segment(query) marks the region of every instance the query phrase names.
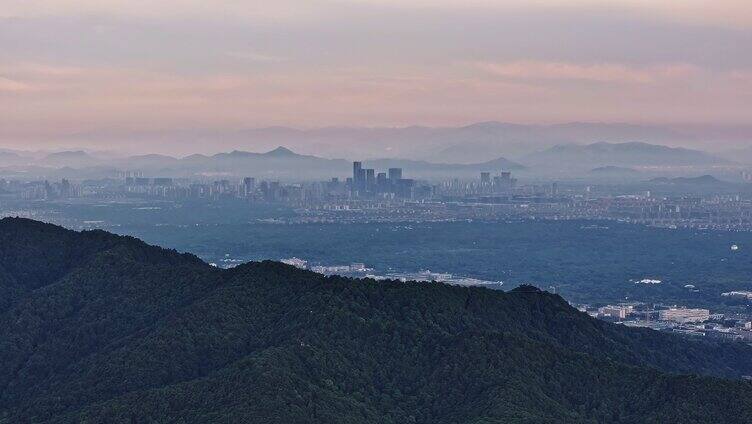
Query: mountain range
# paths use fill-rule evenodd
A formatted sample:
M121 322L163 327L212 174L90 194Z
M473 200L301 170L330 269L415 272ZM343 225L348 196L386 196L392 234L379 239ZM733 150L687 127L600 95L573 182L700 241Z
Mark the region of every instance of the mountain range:
M590 170L590 173L602 175L636 175L640 172L632 168L608 165L594 168Z
M749 147L734 149L727 151L722 154L722 157L732 161L742 163L748 165L752 165L752 146Z
M664 168L679 167L708 167L733 164L729 160L717 157L702 151L691 149L651 144L640 142L614 143L597 142L592 144L582 145L571 144L554 146L548 149L530 154L519 160L533 169L576 172L584 170L591 170L595 167L607 167L611 166L622 167Z
M338 157L372 159L385 157L404 158L441 163L476 163L501 156L516 160L528 154L561 144L588 144L598 142L619 143L637 141L654 144L694 147L716 145L720 148L727 143L739 144L750 141L749 128L729 132L723 129L677 128L653 125L638 125L622 123L598 123L578 122L549 125L525 125L492 121L452 127L409 126L405 127L331 127L307 129L280 127L222 130L180 130L156 132L118 133L96 132L71 136L69 143L76 144L78 140L99 140L103 143L125 144L144 151L159 145L171 146L170 150L159 151L165 153L179 149L183 152L213 152L225 150L269 150L281 144L298 152L333 158ZM174 140L180 140L179 146Z
M672 178L664 177L654 178L648 181L654 184L679 185L702 186L722 186L729 185L729 183L718 179L710 175L704 175L696 177L680 177Z
M346 177L352 173L352 162L342 159L330 159L309 155L301 155L281 146L264 153L258 153L234 150L230 152L211 155L194 154L183 158L155 154L139 155L113 159L105 159L93 156L83 151L65 151L53 153L35 160L28 160L26 166L16 166L29 174L51 175L57 177L68 177L72 170L78 170L81 175L114 176L118 170L140 171L148 175L175 177L216 176L231 176L235 177L252 176L262 178L289 179L328 179L332 177ZM502 170L521 170L526 168L522 165L501 157L493 160L474 164L432 163L425 161L401 159L380 159L368 161L364 164L385 172L389 167L404 167L406 178L423 178L441 176L475 176L482 171L498 172ZM21 156L14 153L14 164L19 164Z
M681 133L661 127L624 124L575 123L551 125L521 125L496 122L484 122L462 127L449 132L445 136L447 146L430 157L450 157L460 160L469 161L502 152L507 156L520 160L527 155L543 149L559 145L578 144L586 144L598 142L623 143L639 140L648 143L671 143L687 139Z
M280 146L265 153L259 153L235 150L211 155L194 154L183 158L154 154L117 157L95 155L82 151L64 151L41 155L26 155L22 152L0 152L0 166L5 165L4 174L16 172L48 178L99 178L115 176L119 170L140 171L150 176L187 177L233 177L254 176L260 178L289 180L343 178L351 174L352 165L349 160L326 158L296 153L285 147ZM585 145L576 144L557 145L525 155L515 162L504 157L474 163L446 162L391 158L364 160L364 166L384 171L392 167L404 168L405 178L477 177L478 172L487 171L496 173L502 170L524 171L532 175L565 177L572 176L618 176L613 172L591 171L601 167L601 171L628 168L656 173L666 172L681 175L689 168L707 171L715 167L734 168L740 166L730 161L698 150L637 142L613 143L599 142Z
M655 422L666 423L746 423L752 421L752 384L740 378L752 374L752 347L743 344L686 339L645 329L628 328L599 321L570 307L562 298L525 285L508 292L432 283L362 280L320 275L275 262L252 262L228 270L210 266L196 257L148 245L136 239L99 231L77 232L27 219L5 218L0 225L0 423L160 422L169 423L540 423Z

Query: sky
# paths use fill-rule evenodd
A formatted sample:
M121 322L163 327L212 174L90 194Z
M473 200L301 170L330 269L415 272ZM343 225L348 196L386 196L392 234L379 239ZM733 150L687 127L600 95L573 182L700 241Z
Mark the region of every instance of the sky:
M194 130L206 131L279 126L306 128L333 126L451 126L483 121L526 123L613 122L666 125L738 127L752 123L752 1L746 0L293 0L256 1L252 0L0 0L0 147L43 147L60 141L94 143L113 135Z

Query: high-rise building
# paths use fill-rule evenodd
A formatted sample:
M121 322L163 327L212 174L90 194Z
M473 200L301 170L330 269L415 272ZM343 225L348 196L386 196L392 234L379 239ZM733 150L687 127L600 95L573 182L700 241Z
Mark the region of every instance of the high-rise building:
M54 197L54 193L53 192L52 187L49 182L50 181L45 180L44 183L44 198L46 199L50 199Z
M152 181L152 185L157 186L172 186L173 184L173 179L169 177L154 177Z
M250 177L246 177L243 179L243 183L241 189L241 196L244 197L251 197L253 194L255 190L255 178Z
M377 174L376 179L376 185L381 189L382 189L387 186L388 181L387 177L387 173L381 172Z
M362 168L362 163L358 161L353 162L353 186L352 184L353 191L364 191L366 187L366 170Z
M497 193L507 193L511 191L514 187L516 180L511 177L511 172L507 171L502 171L499 176L493 177L493 191Z
M60 193L61 197L66 198L71 196L71 185L68 179L63 178L61 182L60 189Z
M362 168L362 163L358 161L354 161L356 162L353 162L353 183L357 185Z
M413 199L413 190L415 185L415 181L411 179L397 179L397 185L395 191L396 196L402 198L409 199Z
M490 172L481 172L480 175L481 180L481 184L485 186L486 185L490 185L491 181L491 179Z
M398 180L402 179L402 168L389 168L388 171L388 176L389 180L393 183L397 181Z
M374 190L376 182L375 177L375 170L373 169L365 169L365 182L366 190L370 192Z

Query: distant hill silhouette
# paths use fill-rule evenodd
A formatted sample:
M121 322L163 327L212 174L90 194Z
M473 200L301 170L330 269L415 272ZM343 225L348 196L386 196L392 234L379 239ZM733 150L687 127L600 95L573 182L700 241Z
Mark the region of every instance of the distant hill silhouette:
M496 159L479 163L467 164L435 163L403 159L387 159L369 160L364 162L364 166L380 169L385 169L393 167L399 167L410 173L416 173L420 175L433 174L439 176L442 174L456 175L457 173L470 174L474 174L485 171L491 172L510 171L517 171L526 169L526 167L520 164L502 157Z
M209 171L225 173L237 176L268 176L272 178L311 178L326 179L337 176L348 176L352 171L352 162L344 159L330 159L298 154L287 148L280 146L268 152L258 153L234 150L226 153L219 153L211 156L193 155L180 159L158 155L135 156L119 162L122 167L145 170L151 173L165 173L171 175L191 175ZM435 163L402 159L382 159L365 161L363 166L372 167L384 172L391 167L403 167L405 178L415 178L437 176L473 176L482 171L523 170L524 166L504 158L498 158L484 163L469 164Z
M654 178L648 181L657 184L686 185L710 186L717 185L728 185L729 183L718 179L710 175L702 175L704 176L692 177L682 177L670 178L664 177Z
M632 168L627 167L613 166L604 166L600 167L597 167L590 170L591 173L598 174L639 174L639 171Z
M84 151L78 150L76 151L64 151L52 153L45 156L40 163L47 166L61 167L65 166L78 168L92 166L100 164L100 161Z
M706 166L726 164L730 162L701 151L689 149L663 146L639 142L619 143L610 143L600 142L587 145L558 145L542 151L528 155L521 159L522 163L534 168L563 169L589 169L608 166L631 167L649 166L654 167L689 166Z
M707 134L697 135L665 127L619 123L596 123L578 122L549 125L525 125L492 121L452 127L407 126L403 127L329 127L306 129L282 127L218 130L177 130L148 132L106 133L95 132L80 135L91 140L118 140L147 148L155 143L169 143L179 139L182 147L188 151L205 151L205 146L210 145L219 150L270 150L278 146L285 146L294 151L327 157L370 158L394 157L428 161L434 163L455 163L466 164L483 162L501 156L517 161L525 155L560 144L587 144L603 141L614 143L637 141L655 144L680 145L684 143L694 143L707 138Z
M0 166L6 166L19 164L24 162L23 158L19 154L14 152L4 151L0 151Z

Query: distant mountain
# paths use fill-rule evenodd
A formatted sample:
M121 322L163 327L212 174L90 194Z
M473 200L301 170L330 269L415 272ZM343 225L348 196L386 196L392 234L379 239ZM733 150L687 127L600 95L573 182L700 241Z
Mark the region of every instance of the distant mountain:
M133 156L112 162L112 164L124 170L141 171L154 175L189 177L199 174L225 175L238 177L243 176L257 176L263 178L301 179L305 178L320 179L328 179L332 177L348 177L352 172L352 162L342 159L329 159L308 155L298 154L285 147L280 146L270 151L262 153L235 150L210 156L196 154L181 159L162 155L149 155ZM384 173L390 167L403 167L405 178L424 178L474 175L481 171L524 170L524 166L504 158L498 158L491 161L473 164L432 163L425 161L420 161L401 159L381 159L364 162L365 167L373 167Z
M64 166L76 168L98 165L102 162L84 151L79 150L77 151L62 151L49 154L42 159L40 163L47 166L63 167Z
M681 185L704 186L712 186L729 185L731 183L720 180L710 175L702 175L704 176L692 177L680 177L674 178L660 177L649 180L650 183L658 184Z
M352 169L351 163L341 159L328 159L307 155L301 155L283 147L278 147L270 151L263 153L248 152L235 150L227 153L219 153L209 157L196 155L181 160L175 169L197 174L208 172L240 176L251 176L288 179L306 179L311 178L325 179L349 174Z
M200 154L193 154L182 158L183 163L184 162L189 162L187 163L194 162L198 162L205 161L210 159L210 156L208 156Z
M234 150L227 153L219 153L210 157L216 160L234 160L239 159L243 160L251 158L279 159L286 160L314 159L323 160L332 160L330 159L320 158L315 156L298 154L289 149L282 146L280 146L272 150L264 153L259 153Z
M309 155L300 155L287 148L281 146L265 153L258 153L238 151L217 154L210 157L193 158L190 162L190 169L194 172L207 169L237 174L255 172L253 175L305 176L319 178L327 178L335 176L349 176L352 171L352 162L341 159L327 159ZM388 168L398 167L403 168L405 178L423 178L455 176L467 176L482 171L521 170L526 167L503 158L499 158L491 161L473 164L432 163L424 161L401 159L381 159L365 161L363 165L367 168L373 168L381 172L386 172Z
M639 174L639 171L632 168L615 166L601 166L603 167L598 167L590 170L591 173L598 174Z
M505 292L432 283L362 280L327 277L274 262L250 263L226 270L212 267L193 256L146 245L137 239L96 231L78 233L35 221L7 218L0 221L0 415L2 423L155 422L214 423L441 423L685 423L746 423L752 421L752 384L738 378L752 374L752 347L744 344L689 340L645 329L629 328L598 321L570 307L562 298L528 286Z
M683 148L670 147L639 142L619 143L611 143L600 142L587 145L558 145L545 150L528 155L521 159L522 163L533 168L582 170L608 166L633 167L664 167L687 166L708 166L730 164L728 160L722 159L701 151Z
M298 152L332 158L361 158L370 159L387 157L406 158L437 163L476 163L500 156L516 160L525 155L560 144L586 144L602 141L617 143L635 141L658 144L683 145L708 139L711 135L705 134L699 138L692 133L664 127L613 123L572 123L552 125L523 125L500 122L483 122L457 127L433 127L419 126L397 127L329 127L309 129L278 127L224 130L185 130L161 132L125 133L99 133L79 134L80 138L124 142L148 151L156 142L167 145L180 139L180 147L186 151L206 152L208 147L221 150L269 150L281 145Z
M5 166L16 165L25 162L24 158L18 154L14 152L4 151L0 151L0 166Z
M380 169L384 170L395 167L402 168L411 175L415 176L426 177L456 176L461 175L465 176L474 175L480 172L486 171L490 172L511 171L520 171L526 169L525 166L502 157L490 161L471 164L431 163L432 162L401 159L387 159L371 160L363 162L365 167Z
M144 155L138 155L129 157L115 161L115 163L124 165L127 167L142 169L147 168L153 168L168 167L176 165L179 161L178 159L170 156L155 154L148 154Z
M52 153L48 154L45 158L45 160L59 160L82 159L90 159L93 157L84 151L78 150L80 151L64 151Z
M467 177L482 171L496 172L500 170L523 171L539 175L549 173L573 173L581 175L595 174L590 170L612 166L623 168L692 166L713 166L731 164L728 160L716 157L702 151L637 142L622 143L560 144L526 155L518 160L512 160L506 155L472 152L474 143L485 140L504 150L511 145L505 141L499 145L498 132L536 137L542 131L575 135L583 132L599 134L611 127L588 124L577 124L554 126L530 126L493 123L483 123L460 128L438 128L411 127L403 129L372 129L361 134L366 141L375 134L409 134L416 137L415 147L421 147L423 142L442 143L449 139L475 139L473 143L455 145L445 148L444 153L427 155L439 158L445 154L446 159L421 160L400 158L380 159L363 159L366 165L381 170L391 167L403 167L407 178ZM297 153L288 147L278 146L264 153L237 150L211 155L194 154L183 158L153 154L131 156L126 158L97 156L78 150L53 153L39 159L25 157L19 162L10 161L4 164L0 156L0 166L29 166L29 175L48 175L36 172L41 168L110 169L141 171L153 176L191 177L197 175L239 177L244 176L288 180L343 178L351 174L351 161ZM322 136L331 132L339 137L347 133L346 129L329 129L316 133ZM638 128L616 126L626 134L639 133ZM282 128L274 128L272 134L286 133ZM480 160L466 161L472 156L478 156ZM533 146L525 141L528 150ZM294 131L299 135L308 132ZM396 155L399 151L388 150ZM364 156L350 156L358 159ZM391 141L401 140L400 136ZM9 158L15 160L10 153Z
M742 163L748 165L752 165L752 147L746 147L744 148L732 149L721 154L722 157L732 161Z
M264 154L264 156L269 157L292 157L297 156L297 154L290 150L282 146L279 146L279 147Z
M452 158L456 161L472 161L491 156L505 155L517 158L541 149L563 144L584 144L605 140L616 143L638 140L649 142L669 142L686 139L685 136L665 128L624 124L575 123L551 125L519 125L494 122L485 122L471 125L448 131L446 138L455 140L451 145L435 153L432 158Z

